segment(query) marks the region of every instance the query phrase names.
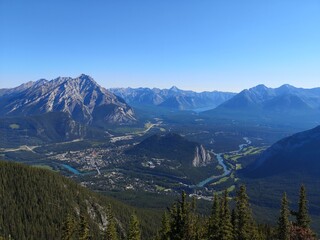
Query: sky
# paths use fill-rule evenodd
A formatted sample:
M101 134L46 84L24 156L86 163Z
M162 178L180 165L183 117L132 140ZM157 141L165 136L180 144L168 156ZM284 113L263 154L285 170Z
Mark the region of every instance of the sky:
M43 78L50 80L60 76L76 77L83 73L90 75L101 85L107 88L114 87L151 87L168 88L174 85L180 88L198 91L210 90L232 91L236 92L261 84L271 87L277 87L283 84L289 84L304 88L320 87L320 0L314 0L201 0L134 0L57 0L53 1L35 0L0 0L0 88L13 87L28 81L33 81Z

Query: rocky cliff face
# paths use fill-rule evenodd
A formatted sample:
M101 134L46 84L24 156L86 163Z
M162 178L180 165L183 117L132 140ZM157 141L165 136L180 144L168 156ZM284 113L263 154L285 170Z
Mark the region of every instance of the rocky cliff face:
M195 154L194 158L192 162L193 167L200 167L205 166L210 163L211 163L212 159L212 158L209 152L207 152L203 145L200 145L200 147L198 146L196 146L195 150Z
M99 121L103 120L109 123L126 123L135 121L134 112L122 99L116 96L99 85L89 76L83 74L77 78L61 77L48 81L43 79L36 82L32 82L11 91L7 90L0 99L0 115L5 116L15 116L41 114L49 112L67 112L73 119L82 123L90 124L95 121Z

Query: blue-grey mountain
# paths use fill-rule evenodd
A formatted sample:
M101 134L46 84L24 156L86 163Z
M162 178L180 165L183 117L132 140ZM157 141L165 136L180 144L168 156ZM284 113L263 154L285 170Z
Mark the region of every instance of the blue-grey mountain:
M320 172L320 126L313 129L295 134L294 135L283 139L277 142L265 151L255 162L250 168L249 166L250 171L249 175L252 176L261 177L277 175L284 175L290 173L296 173L307 176L319 176Z
M158 106L170 109L181 110L190 110L200 108L214 108L220 104L226 101L235 95L235 93L214 91L212 92L204 92L198 93L193 91L189 91L181 90L174 86L170 89L146 88L116 88L108 89L116 95L124 99L127 103L138 106Z
M278 88L269 88L263 85L258 85L258 86L248 89L242 91L229 100L225 102L218 106L216 110L235 110L250 111L254 110L265 111L287 111L285 112L316 109L320 109L320 88L308 89L297 88L289 85L284 85Z

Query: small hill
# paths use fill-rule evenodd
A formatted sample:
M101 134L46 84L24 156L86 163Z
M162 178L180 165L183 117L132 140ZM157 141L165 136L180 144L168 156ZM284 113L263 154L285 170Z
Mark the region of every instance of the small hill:
M75 229L79 229L80 215L84 216L89 225L91 239L102 239L102 232L106 225L106 207L111 204L117 224L117 229L120 235L124 237L128 227L129 218L133 211L133 209L110 198L101 196L56 173L46 170L14 163L4 162L0 162L0 200L1 204L0 219L0 236L8 237L9 235L14 239L61 239L63 226L68 215L72 216L76 222ZM136 211L141 220L143 232L143 239L148 239L154 234L155 222L153 214L146 215ZM75 239L79 239L75 233Z
M176 133L169 133L165 135L160 135L156 134L151 136L132 148L127 153L131 154L140 155L145 155L150 157L170 159L179 161L182 164L187 165L191 167L203 166L210 163L212 159L209 153L205 150L203 146L195 142L190 141ZM201 162L202 163L197 163L197 159Z
M192 184L196 183L215 173L215 169L217 162L214 157L201 144L190 141L176 133L169 133L165 135L153 135L144 140L127 151L126 154L134 156L138 160L137 164L145 166L147 164L151 165L150 170L154 173L162 173L177 178L181 178ZM206 166L210 165L210 167Z

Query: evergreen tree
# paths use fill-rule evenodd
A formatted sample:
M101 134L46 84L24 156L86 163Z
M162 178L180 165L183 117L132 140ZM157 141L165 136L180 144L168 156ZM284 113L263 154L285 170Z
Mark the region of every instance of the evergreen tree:
M62 240L68 240L72 239L75 229L75 222L71 214L69 213L67 216L65 221L63 225L62 238Z
M232 240L233 238L233 227L231 221L231 215L228 202L228 193L226 189L224 192L224 194L221 200L221 205L219 229L220 240Z
M236 214L235 209L232 209L231 216L231 223L233 227L233 235L235 238L236 234Z
M280 216L278 220L278 239L281 240L289 240L290 238L290 227L289 214L290 212L288 206L288 202L286 194L284 192L281 205Z
M133 214L130 219L129 230L128 236L128 240L141 240L141 236L139 222L135 214Z
M235 218L236 216L235 223L235 239L238 240L246 240L257 239L260 237L258 237L256 225L253 220L251 210L249 204L249 199L246 193L246 186L242 185L237 193L236 201Z
M111 206L109 205L108 204L107 213L107 221L108 221L106 229L105 238L107 240L118 240L118 238L116 228L115 221L111 210Z
M309 228L310 220L308 213L307 200L305 187L302 185L300 189L299 204L299 208L296 216L297 218L297 226L304 228Z
M170 224L168 214L165 212L163 215L161 224L161 228L159 232L159 239L162 240L170 240L169 233L170 235Z
M173 206L170 210L170 231L169 235L171 240L190 240L195 239L196 233L195 224L196 216L194 213L194 208L191 203L187 202L186 197L186 193L182 191L181 200L182 201L179 201L173 205Z
M220 228L220 205L219 200L217 194L214 195L214 196L212 208L210 217L209 218L208 228L207 235L207 239L210 240L219 240L219 235L220 231L219 226Z
M80 216L80 221L79 238L81 240L88 240L89 238L89 226L85 216L82 213Z

